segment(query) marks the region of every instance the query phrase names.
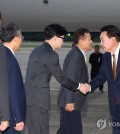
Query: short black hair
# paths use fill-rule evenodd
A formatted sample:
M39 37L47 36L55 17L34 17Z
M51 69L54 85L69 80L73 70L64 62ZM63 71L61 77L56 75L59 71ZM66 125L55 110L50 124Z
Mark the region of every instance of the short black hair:
M6 24L5 27L4 25L1 31L1 41L4 42L11 42L15 36L20 36L21 34L21 29L14 23L8 23L10 24Z
M102 32L107 32L107 35L109 38L114 37L115 37L118 42L120 41L120 29L117 27L113 25L105 25L107 26L103 26L100 30Z
M97 48L95 47L100 48L99 45L95 45L94 48Z
M67 30L62 26L59 24L51 24L47 26L44 31L44 35L45 37L44 38L49 40L50 39L55 36L59 36L57 37L64 35L68 34L67 33Z
M80 38L84 38L85 33L90 33L88 29L84 28L80 28L74 32L74 44L78 44Z

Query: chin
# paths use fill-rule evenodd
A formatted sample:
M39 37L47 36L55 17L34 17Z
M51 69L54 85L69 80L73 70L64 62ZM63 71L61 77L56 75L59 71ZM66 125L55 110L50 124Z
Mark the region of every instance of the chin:
M102 49L106 52L108 51L104 48Z
M92 47L90 47L89 50L92 50Z

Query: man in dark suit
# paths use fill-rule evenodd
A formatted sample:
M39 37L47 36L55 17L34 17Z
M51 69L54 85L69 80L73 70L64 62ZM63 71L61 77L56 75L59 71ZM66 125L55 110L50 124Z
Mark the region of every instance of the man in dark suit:
M60 114L60 128L57 133L58 134L82 134L82 127L81 116L81 112L80 112L86 100L86 96L84 95L80 92L79 91L73 92L70 90L69 90L63 86L61 86L60 91L58 97L58 106L59 106L61 111ZM63 67L63 72L65 75L67 77L79 83L81 82L84 83L88 82L88 73L86 63L85 52L86 52L91 49L92 40L89 32L86 28L81 28L77 30L76 31L74 34L74 44L73 48L69 51L65 59Z
M12 23L5 25L2 31L1 38L2 41L5 47L6 52L7 56L7 61L8 73L9 91L9 96L10 114L10 127L2 133L5 134L20 134L20 131L23 130L24 126L26 111L26 102L25 91L22 76L20 68L18 63L14 55L14 52L18 50L22 42L22 34L20 29L16 24Z
M10 121L9 112L9 93L8 78L7 69L6 54L5 49L2 43L0 43L0 130L4 131L9 125L9 119Z
M1 42L1 37L0 40L0 130L3 131L9 126L9 118L10 120L9 113L9 96L8 98L9 94L8 96L9 92L8 79L7 69L6 54L5 49L2 43ZM1 11L0 13L0 34L1 36L2 25L2 21L3 19L1 17Z
M102 58L103 54L98 50L100 49L99 45L95 45L94 48L94 52L90 55L89 62L91 65L91 80L95 78L99 72L100 67L102 63ZM103 85L99 87L100 92L103 93Z
M49 134L49 117L48 112L50 105L50 81L52 74L56 79L57 81L69 89L76 91L78 87L78 83L66 78L63 74L59 64L59 59L58 54L53 50L61 47L64 41L64 36L66 33L66 29L62 26L58 24L51 24L46 27L44 32L45 34L45 42L40 46L34 49L31 54L29 58L29 60L26 74L25 87L26 91L27 103L27 120L28 132L31 134Z
M95 78L89 83L91 87L91 92L92 92L98 87L104 83L106 80L108 83L108 87L109 103L110 111L112 118L112 124L117 124L115 125L111 126L113 127L113 134L120 134L120 125L117 125L120 124L120 42L120 29L113 25L108 25L101 28L101 32L100 36L101 44L103 48L106 52L103 56L103 59L101 67L99 73L96 78Z

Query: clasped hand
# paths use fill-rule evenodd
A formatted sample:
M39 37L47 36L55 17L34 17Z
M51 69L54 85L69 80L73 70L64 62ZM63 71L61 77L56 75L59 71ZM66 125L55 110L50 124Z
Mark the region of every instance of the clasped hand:
M82 92L84 94L88 94L86 93L90 92L90 85L86 83L84 84L81 83L80 86L80 90L79 88L80 92Z

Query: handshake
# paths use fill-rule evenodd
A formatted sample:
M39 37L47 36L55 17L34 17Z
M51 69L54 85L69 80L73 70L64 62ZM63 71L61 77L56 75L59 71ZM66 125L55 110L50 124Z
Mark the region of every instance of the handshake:
M86 83L84 84L80 83L79 91L83 93L84 94L86 94L91 91L91 86L90 85Z

